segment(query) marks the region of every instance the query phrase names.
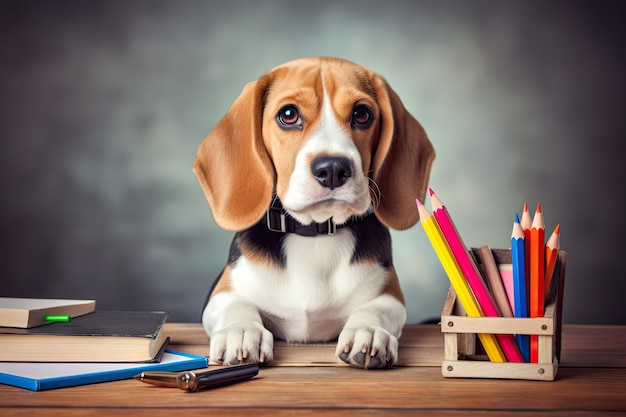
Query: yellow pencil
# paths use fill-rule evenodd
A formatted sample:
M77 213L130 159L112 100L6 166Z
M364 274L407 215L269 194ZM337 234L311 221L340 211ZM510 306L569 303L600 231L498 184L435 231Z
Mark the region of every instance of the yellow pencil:
M440 261L453 287L462 306L469 317L480 317L484 316L462 273L460 268L441 232L431 213L426 210L422 203L416 200L419 213L420 221L432 246ZM489 358L493 362L506 362L506 359L493 334L477 334Z

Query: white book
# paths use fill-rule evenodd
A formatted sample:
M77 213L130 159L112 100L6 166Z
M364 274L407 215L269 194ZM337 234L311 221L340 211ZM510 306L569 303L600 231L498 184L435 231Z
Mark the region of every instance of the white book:
M95 310L95 300L52 299L20 298L0 297L0 327L29 328L47 324L46 317L56 315L68 315L72 317L76 317L90 313Z

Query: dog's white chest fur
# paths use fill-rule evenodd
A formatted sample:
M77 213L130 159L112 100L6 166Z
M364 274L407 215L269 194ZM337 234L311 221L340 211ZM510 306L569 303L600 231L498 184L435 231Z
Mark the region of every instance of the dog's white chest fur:
M355 308L379 294L386 281L385 276L387 271L377 263L363 262L352 263L355 240L350 230L338 230L335 236L302 237L294 234L286 237L283 249L286 261L286 266L282 270L249 262L243 255L236 263L232 271L232 287L235 292L245 296L258 308L267 327L279 338L290 341L328 341L336 338L348 318Z

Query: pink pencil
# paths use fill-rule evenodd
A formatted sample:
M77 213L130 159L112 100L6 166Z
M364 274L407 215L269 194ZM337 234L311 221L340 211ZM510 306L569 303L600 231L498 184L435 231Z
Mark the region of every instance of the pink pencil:
M432 213L442 232L452 252L455 257L464 276L472 290L479 305L486 317L497 317L501 316L492 297L488 291L477 268L459 234L446 208L435 194L432 189L429 189L432 209ZM512 335L508 334L495 335L505 356L509 362L525 362Z
M502 280L510 307L512 311L515 311L514 291L513 286L513 279L512 264L505 264L503 265L498 265L498 269Z

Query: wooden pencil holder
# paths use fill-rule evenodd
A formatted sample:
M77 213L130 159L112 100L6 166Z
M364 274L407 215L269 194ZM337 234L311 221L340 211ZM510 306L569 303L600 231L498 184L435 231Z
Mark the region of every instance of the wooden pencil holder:
M441 330L444 336L444 359L442 363L442 373L443 377L517 379L530 380L553 381L557 374L561 348L561 330L564 282L567 256L567 252L559 251L551 286L547 296L544 318L476 317L467 317L457 299L454 289L450 287L441 318ZM485 355L477 354L476 334L521 334L538 336L538 363L490 362ZM496 264L511 264L511 250L492 249Z

